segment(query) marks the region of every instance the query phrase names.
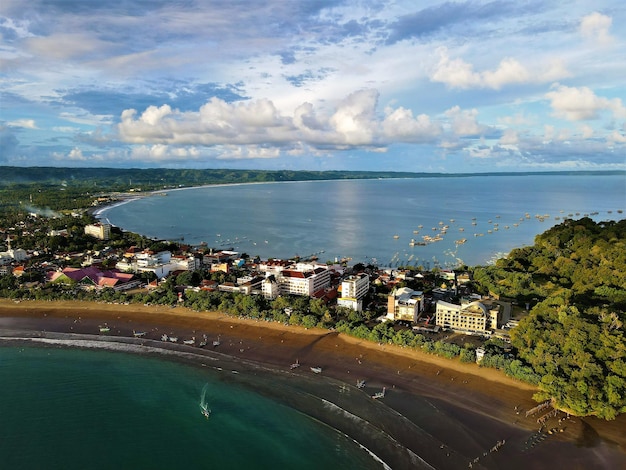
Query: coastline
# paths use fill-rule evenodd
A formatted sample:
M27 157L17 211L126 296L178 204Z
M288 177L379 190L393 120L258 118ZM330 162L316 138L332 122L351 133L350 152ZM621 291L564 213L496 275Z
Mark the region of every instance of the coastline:
M523 447L537 432L537 415L525 418L525 412L537 405L532 399L534 387L510 378L497 371L390 345L378 345L326 330L310 330L261 321L239 319L215 312L195 312L181 307L105 304L73 301L61 302L14 301L0 299L0 334L4 336L27 332L34 336L69 335L123 343L143 344L154 348L180 352L187 362L199 366L211 356L241 367L258 367L266 371L255 375L255 381L265 374L284 379L284 383L293 393L289 406L299 409L307 402L302 411L340 430L353 438L359 427L346 425L353 420L336 420L337 413L320 412L319 397L358 417L367 416L367 420L410 452L400 457L410 459L411 452L435 468L465 468L478 456L474 468L551 468L557 461L573 468L616 468L626 465L626 437L623 432L626 422L624 415L611 422L590 418L568 420L564 432L548 436L541 444L528 450ZM394 457L393 444L382 438L367 442L366 447L387 462ZM205 333L210 344L219 337L220 344L214 351L180 344L194 335L198 341ZM370 395L386 387L387 394L383 400L371 400ZM161 342L160 337L164 334L179 336L179 343ZM100 334L98 326L105 322L110 329L105 338ZM269 381L262 393L279 395ZM339 384L349 388L351 394L338 394ZM365 380L366 388L357 391L356 380ZM309 367L322 367L321 376L311 373ZM133 331L147 332L144 338L133 338ZM490 451L502 438L507 442L495 451ZM288 366L297 360L303 366L294 370ZM285 394L276 397L284 402Z

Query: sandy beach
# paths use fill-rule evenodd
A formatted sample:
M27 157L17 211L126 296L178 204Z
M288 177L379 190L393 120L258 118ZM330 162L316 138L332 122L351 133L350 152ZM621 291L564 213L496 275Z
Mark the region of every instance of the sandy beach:
M331 331L287 326L274 323L239 319L215 312L196 312L180 307L105 304L81 302L16 302L0 299L0 335L5 336L17 331L26 331L42 336L58 333L133 338L133 332L146 332L145 336L134 341L144 341L162 348L175 348L201 354L218 353L241 363L252 363L275 369L289 376L298 376L304 383L313 384L316 376L309 367L320 367L322 376L352 389L351 406L366 397L370 402L377 402L377 410L388 410L379 420L370 417L387 435L420 457L433 468L543 468L566 467L572 469L626 468L626 419L623 415L611 422L590 418L566 417L563 412L549 418L540 435L537 420L550 409L526 417L527 411L538 405L532 399L535 388L496 371L395 346L374 344ZM204 334L208 340L207 351L196 346L187 346L180 344L195 337L198 344ZM180 338L177 344L159 341L163 334ZM375 401L369 397L385 387L385 399ZM367 385L360 391L354 387L359 379ZM99 325L106 325L111 331L101 335ZM301 366L292 370L289 365L297 361ZM220 344L213 351L212 342L219 339ZM400 425L405 417L410 423Z

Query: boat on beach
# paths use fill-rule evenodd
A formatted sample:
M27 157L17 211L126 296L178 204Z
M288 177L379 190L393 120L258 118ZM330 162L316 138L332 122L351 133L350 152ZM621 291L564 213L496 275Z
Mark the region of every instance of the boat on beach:
M99 326L99 330L101 333L105 333L110 331L110 328L108 326L104 325L105 326Z
M140 338L145 336L146 334L146 332L136 332L134 329L133 332L133 336L137 338Z
M310 367L310 370L315 373L318 374L320 374L322 372L322 368L320 367Z
M384 386L381 392L378 392L373 395L372 396L373 399L381 399L385 397L386 390L386 386L385 388Z
M296 362L291 364L290 369L292 370L297 368L300 367L300 364L298 359L296 359Z

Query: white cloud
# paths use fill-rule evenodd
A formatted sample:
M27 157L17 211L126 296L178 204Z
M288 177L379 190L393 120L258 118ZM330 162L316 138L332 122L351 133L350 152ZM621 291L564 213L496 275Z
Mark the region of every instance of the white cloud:
M443 83L452 88L468 89L473 88L489 88L498 90L507 85L525 83L543 83L570 76L562 60L552 59L547 66L535 66L532 71L512 57L503 58L495 70L488 70L481 72L474 71L473 65L461 59L450 59L446 47L438 48L440 59L430 77L431 81Z
M610 30L612 23L612 18L597 12L594 12L582 18L579 29L580 33L587 39L592 41L600 45L606 45L613 42L613 38L610 34Z
M35 120L31 119L20 119L8 122L7 121L7 125L13 127L17 127L33 129L37 129L36 123Z
M506 129L503 134L501 138L499 139L499 143L502 145L516 145L519 141L518 132L512 129Z
M386 108L384 119L378 116L376 110L379 96L377 90L367 89L352 93L342 100L329 112L320 112L310 103L301 103L290 114L279 111L271 100L263 99L229 103L214 97L196 111L182 112L167 105L149 107L139 115L135 109L123 110L118 128L120 138L127 143L144 144L164 144L212 146L223 145L274 145L289 148L301 146L346 148L351 147L368 147L377 148L396 142L423 142L430 141L442 132L440 124L431 122L430 118L423 114L414 117L412 111L402 108ZM470 134L479 129L469 116L465 116L460 112L455 118L455 127Z
M569 87L559 84L555 84L550 92L545 95L551 102L550 104L556 116L572 121L589 120L598 118L601 111L610 111L615 118L621 119L626 118L626 109L619 98L609 99L597 96L592 90L587 87Z
M78 33L60 33L44 37L30 37L26 41L28 51L33 54L39 59L44 60L54 59L61 60L65 60L81 58L87 58L92 59L97 55L98 51L108 48L108 44L96 38L91 34L87 32L82 32Z
M455 106L444 112L444 114L449 120L452 132L457 136L465 137L466 136L478 136L484 133L488 128L485 126L478 123L477 118L478 112L476 109L468 110L462 110L459 106Z

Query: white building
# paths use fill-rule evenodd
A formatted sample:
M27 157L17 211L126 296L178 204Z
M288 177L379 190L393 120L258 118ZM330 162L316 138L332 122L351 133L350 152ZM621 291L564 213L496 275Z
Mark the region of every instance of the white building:
M104 223L99 223L95 224L89 224L85 226L84 230L85 234L95 237L102 240L107 240L110 238L111 230L111 225Z
M498 324L502 309L499 304L483 301L463 302L459 305L442 301L438 301L436 305L436 325L456 331L467 333L484 333L498 328Z
M415 291L407 287L404 287L399 289L395 289L388 297L388 305L386 318L393 321L398 320L402 320L416 322L419 316L424 309L424 299L423 292L419 291Z
M13 249L11 246L11 241L10 237L7 237L7 252L0 252L0 264L9 264L13 262L13 261L20 262L27 260L29 257L26 251L22 249Z
M360 274L350 276L342 281L341 290L341 296L337 301L338 306L350 308L357 311L362 311L362 301L369 291L370 282L369 281L369 276L365 273L358 273Z
M131 259L120 261L116 264L116 268L123 272L153 272L159 280L161 279L173 271L181 268L176 264L171 262L171 252L167 251L164 251L156 253L149 251L145 251L135 254Z
M330 270L324 265L299 264L288 269L283 268L279 270L274 267L270 270L266 270L266 278L262 285L262 291L266 298L274 298L279 295L291 295L312 296L314 293L324 289L330 285Z

